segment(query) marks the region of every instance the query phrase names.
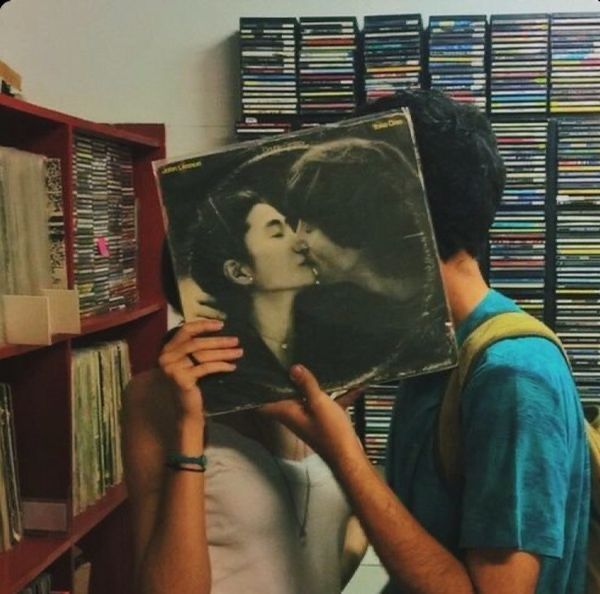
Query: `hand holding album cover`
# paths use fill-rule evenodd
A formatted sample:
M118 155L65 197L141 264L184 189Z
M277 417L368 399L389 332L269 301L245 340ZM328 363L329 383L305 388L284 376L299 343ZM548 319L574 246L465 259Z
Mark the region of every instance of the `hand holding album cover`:
M243 143L212 154L165 161L156 167L167 225L167 235L186 321L203 316L225 318L224 335L238 336L245 353L234 373L206 377L200 383L208 413L224 413L294 396L295 390L287 371L293 363L301 363L313 371L326 392L339 392L362 385L440 370L456 364L456 344L439 270L438 258L408 111L402 110L352 120L253 143Z

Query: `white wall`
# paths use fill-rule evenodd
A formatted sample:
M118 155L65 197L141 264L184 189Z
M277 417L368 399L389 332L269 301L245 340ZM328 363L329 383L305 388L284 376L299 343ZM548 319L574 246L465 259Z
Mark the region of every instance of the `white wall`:
M172 156L213 148L233 140L233 123L238 113L238 63L236 34L239 16L354 15L419 12L425 17L431 14L469 14L522 12L599 11L598 0L539 0L407 0L401 1L381 0L183 0L11 0L0 9L0 58L23 75L26 98L32 102L92 120L110 122L164 122L167 126L168 153Z

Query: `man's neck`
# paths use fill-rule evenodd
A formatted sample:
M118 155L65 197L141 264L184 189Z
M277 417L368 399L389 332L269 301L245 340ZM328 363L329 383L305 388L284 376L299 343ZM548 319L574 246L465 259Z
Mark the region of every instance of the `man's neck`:
M469 316L486 295L489 289L481 273L478 262L465 251L461 251L445 262L441 262L441 268L442 278L447 296L454 326L457 326Z

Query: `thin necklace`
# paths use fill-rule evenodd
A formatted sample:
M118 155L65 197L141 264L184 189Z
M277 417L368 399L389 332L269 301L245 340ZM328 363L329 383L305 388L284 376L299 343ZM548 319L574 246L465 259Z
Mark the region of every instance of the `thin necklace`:
M296 523L298 527L298 535L301 545L305 546L307 535L307 527L311 488L310 476L306 462L306 455L302 459L302 463L304 467L305 480L304 501L302 516L300 516L292 488L292 487L280 460L267 446L265 448L273 460L280 474L286 489L287 497ZM259 434L267 435L264 428L255 415L251 415L252 421ZM296 446L301 442L297 437Z
M262 334L258 335L266 342L273 344L277 347L279 347L283 349L283 350L287 350L289 346L289 340L282 341L278 339Z
M301 460L304 467L305 475L304 505L302 514L300 517L298 510L291 486L280 460L272 454L272 456L277 466L285 484L290 503L296 523L298 526L298 534L301 544L305 546L307 535L306 527L307 526L311 489L310 477L305 459Z

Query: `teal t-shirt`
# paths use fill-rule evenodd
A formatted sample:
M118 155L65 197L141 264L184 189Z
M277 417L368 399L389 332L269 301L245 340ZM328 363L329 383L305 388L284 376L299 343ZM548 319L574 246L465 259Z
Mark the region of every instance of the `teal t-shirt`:
M388 446L387 475L390 486L423 526L459 558L463 550L474 548L513 548L541 555L542 563L536 594L584 594L590 495L589 459L581 406L571 374L558 348L547 339L531 337L503 340L489 347L476 364L461 397L462 433L464 452L464 487L453 493L440 478L434 456L434 438L437 416L448 372L413 378L402 383L396 400ZM474 328L496 313L519 310L512 300L491 289L477 307L456 330L459 346ZM385 593L400 592L392 584L388 584Z

